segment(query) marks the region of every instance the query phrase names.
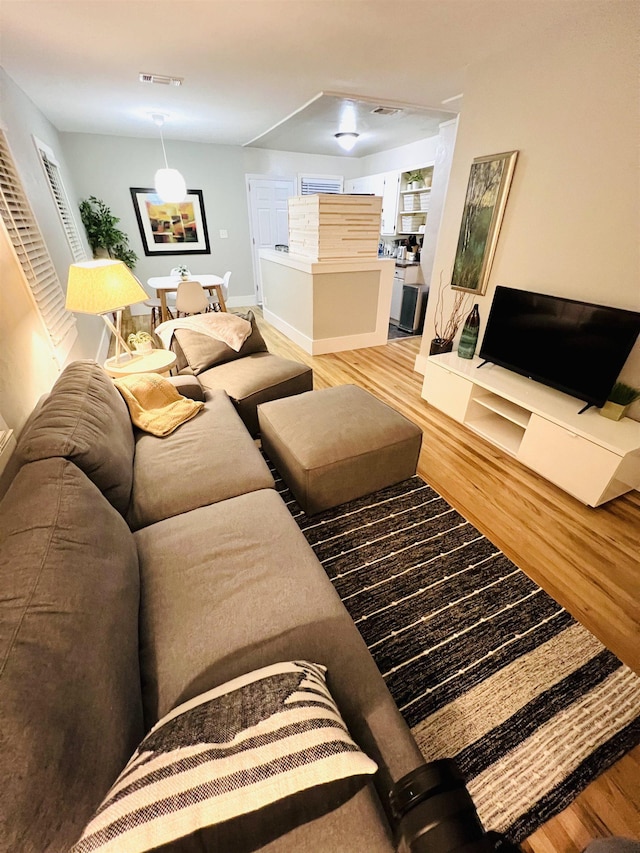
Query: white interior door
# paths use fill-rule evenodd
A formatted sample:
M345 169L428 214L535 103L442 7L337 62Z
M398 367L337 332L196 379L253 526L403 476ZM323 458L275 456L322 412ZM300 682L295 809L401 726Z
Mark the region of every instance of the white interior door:
M265 248L273 248L278 244L289 244L288 225L288 198L296 194L296 182L294 178L286 179L250 178L248 181L252 250L256 296L258 304L262 304L262 284L259 257L259 250Z

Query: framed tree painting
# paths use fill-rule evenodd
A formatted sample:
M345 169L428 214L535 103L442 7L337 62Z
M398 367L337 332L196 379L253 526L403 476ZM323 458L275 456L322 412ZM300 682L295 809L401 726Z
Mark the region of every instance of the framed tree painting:
M451 285L453 289L483 295L486 289L518 152L511 151L504 153L475 158L471 167L453 270Z
M189 189L183 202L162 202L153 188L130 188L145 255L150 256L161 255L210 254L209 237L206 222L202 190Z

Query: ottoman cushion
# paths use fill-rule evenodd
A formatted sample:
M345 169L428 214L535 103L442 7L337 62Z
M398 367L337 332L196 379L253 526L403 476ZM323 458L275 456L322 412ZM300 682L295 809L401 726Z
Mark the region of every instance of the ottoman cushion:
M244 358L220 364L200 374L199 379L204 387L211 390L223 389L229 395L249 432L255 437L258 432L257 406L261 403L310 391L313 386L313 372L307 365L265 352L255 352Z
M258 413L263 447L306 513L313 514L409 478L415 474L421 443L422 431L408 419L360 387L352 385L344 385L261 404Z

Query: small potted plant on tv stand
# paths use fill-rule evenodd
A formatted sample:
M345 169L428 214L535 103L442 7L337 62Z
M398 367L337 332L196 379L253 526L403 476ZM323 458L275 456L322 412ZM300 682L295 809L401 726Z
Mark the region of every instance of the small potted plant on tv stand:
M606 402L600 411L601 415L613 420L619 420L625 416L627 410L631 404L640 398L640 390L634 387L621 382L616 382L613 387Z

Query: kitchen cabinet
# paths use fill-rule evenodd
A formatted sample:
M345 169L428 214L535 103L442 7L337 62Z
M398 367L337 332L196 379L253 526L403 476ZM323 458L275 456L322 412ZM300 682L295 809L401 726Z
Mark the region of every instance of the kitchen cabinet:
M396 234L400 178L400 173L397 171L392 171L384 174L384 181L382 201L382 209L381 232L382 236L392 236Z
M398 204L398 193L400 181L400 174L397 170L378 174L351 179L345 181L345 193L354 194L372 194L382 197L381 233L384 236L392 236L396 234Z
M581 401L496 365L488 364L479 369L480 358L460 359L454 352L427 358L422 398L585 504L595 507L631 490L640 488L640 424L627 418L619 422L609 421L593 409L580 413Z

